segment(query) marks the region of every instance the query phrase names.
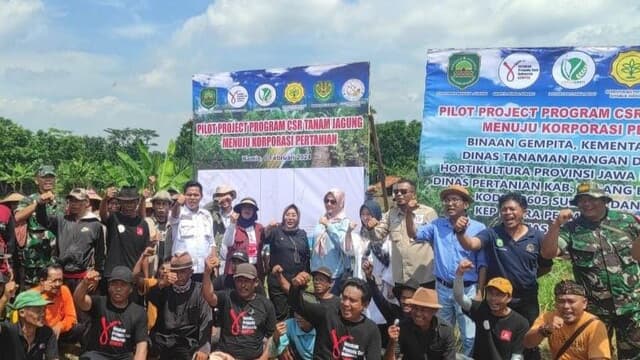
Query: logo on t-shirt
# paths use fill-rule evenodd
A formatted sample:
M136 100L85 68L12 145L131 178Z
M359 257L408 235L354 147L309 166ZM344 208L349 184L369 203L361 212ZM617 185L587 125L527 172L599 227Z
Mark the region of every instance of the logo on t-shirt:
M99 341L100 345L104 346L123 347L125 343L128 336L127 332L125 328L121 327L122 323L120 320L116 320L108 322L105 316L102 316L100 321L102 329L100 334Z
M343 359L348 359L357 358L364 355L364 354L360 349L358 344L351 343L350 341L353 341L353 337L350 335L346 335L338 337L336 329L332 329L330 333L332 344L332 359L336 360Z
M139 226L136 228L136 232L137 236L143 236L143 234L144 232L142 227L140 226Z
M501 238L497 238L495 243L496 243L497 248L498 247L503 247L504 245L504 243L502 239Z
M512 331L506 329L502 329L500 333L500 340L507 342L511 341L512 335Z

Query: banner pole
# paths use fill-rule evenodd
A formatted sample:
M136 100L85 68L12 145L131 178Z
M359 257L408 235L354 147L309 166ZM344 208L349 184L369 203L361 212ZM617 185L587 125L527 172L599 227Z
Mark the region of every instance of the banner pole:
M378 170L378 179L380 182L385 212L389 210L388 198L387 197L385 179L386 178L383 166L383 163L381 151L378 140L377 133L375 126L373 114L370 109L367 116L370 128L370 137L375 150L375 154L377 162Z

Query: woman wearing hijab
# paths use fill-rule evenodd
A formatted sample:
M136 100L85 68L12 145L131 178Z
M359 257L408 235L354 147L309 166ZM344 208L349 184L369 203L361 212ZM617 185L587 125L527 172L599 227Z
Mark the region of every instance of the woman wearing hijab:
M265 231L265 244L270 247L270 264L265 264L270 268L279 265L283 270L282 274L289 282L300 272L310 272L310 259L311 255L308 245L307 235L305 231L299 228L300 213L298 208L295 204L291 204L284 209L281 223L273 223L269 225ZM281 288L276 274L269 274L268 279L268 283L269 297L273 303L276 311L276 317L278 321L282 321L292 316L287 300L287 296Z
M320 219L314 230L313 236L311 262L311 270L314 271L323 266L329 268L333 275L333 285L331 291L334 295L339 295L342 282L341 279L345 276L350 276L351 267L349 253L353 250L346 238L347 232L350 231L350 221L346 216L344 209L345 203L345 196L344 192L338 189L331 189L324 196L325 213Z
M264 268L261 255L264 241L264 228L261 224L257 222L257 212L259 209L255 200L250 197L246 197L233 207L234 212L231 216L231 224L226 228L223 240L223 245L228 247L228 257L225 262L224 274L232 275L231 261L230 256L236 252L240 251L246 253L250 263L256 267L260 279L264 281Z

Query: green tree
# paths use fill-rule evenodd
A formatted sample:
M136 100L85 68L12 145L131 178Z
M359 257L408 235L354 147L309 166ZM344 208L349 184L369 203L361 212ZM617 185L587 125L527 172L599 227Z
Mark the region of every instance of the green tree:
M8 166L8 170L0 170L0 179L4 184L4 188L2 189L2 193L8 193L10 191L7 185L16 192L24 193L24 184L33 179L36 169L35 163L27 164L16 162Z
M417 180L417 169L419 146L421 127L421 123L415 120L408 122L399 120L375 124L379 143L381 150L385 175L393 175L408 178L412 180ZM375 156L375 150L371 145L369 155L369 169L371 182L376 182L378 168Z
M175 142L176 149L175 154L176 161L183 163L191 164L193 160L193 121L194 120L190 119L182 125L180 132Z

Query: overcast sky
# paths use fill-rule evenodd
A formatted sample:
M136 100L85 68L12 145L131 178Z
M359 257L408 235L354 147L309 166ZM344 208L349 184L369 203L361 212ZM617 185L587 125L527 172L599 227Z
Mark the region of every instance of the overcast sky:
M197 73L367 61L371 62L371 104L378 112L377 121L421 118L427 49L519 46L638 45L640 30L640 3L636 0L509 0L502 1L454 0L223 0L215 1L193 0L0 0L0 115L31 129L60 128L80 134L102 135L105 128L136 127L154 129L162 136L158 141L161 146L178 134L181 124L191 116L191 75Z

